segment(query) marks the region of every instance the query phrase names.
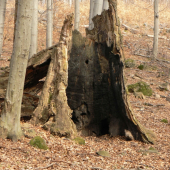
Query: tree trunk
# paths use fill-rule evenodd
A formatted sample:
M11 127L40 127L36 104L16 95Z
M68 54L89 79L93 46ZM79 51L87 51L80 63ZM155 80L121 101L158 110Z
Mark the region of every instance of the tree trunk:
M45 6L44 5L46 4L46 0L41 0L41 5Z
M24 83L25 75L27 64L29 53L30 42L31 32L31 21L32 17L31 14L32 10L33 0L18 0L18 8L16 26L15 37L13 49L13 53L11 58L10 67L10 72L8 82L6 95L5 102L1 117L0 123L0 127L1 137L6 137L11 139L15 141L21 137L22 133L20 125L21 105L22 100Z
M109 6L108 0L103 0L103 10L108 10Z
M71 8L72 4L72 0L68 0L68 2Z
M94 16L99 15L101 14L103 5L103 0L90 0L90 7L89 22L89 30L92 30L94 28L94 24L92 20Z
M29 54L29 58L30 58L35 54L37 53L37 45L38 29L38 0L34 0L34 5L32 13L34 17L32 17L32 23L31 32L32 30L31 35L31 41Z
M47 0L47 23L46 38L46 46L47 48L51 46L52 46L53 38L53 0Z
M72 49L70 44L71 38L71 23L72 17L68 17L65 21L61 33L60 42L54 46L40 52L30 59L28 65L25 83L25 91L30 92L28 91L34 87L40 90L42 86L39 86L40 81L39 80L46 76L46 80L41 93L38 106L34 112L32 122L36 124L45 124L44 128L49 130L54 134L61 136L71 136L76 134L74 122L75 123L78 131L84 135L91 135L94 133L97 135L109 134L112 136L122 135L127 137L127 139L132 139L140 140L151 143L154 143L154 135L151 131L144 128L135 118L129 104L124 83L124 74L123 70L124 62L122 39L120 31L120 23L117 14L117 5L116 0L109 0L109 10L103 11L101 15L94 17L94 30L86 30L87 35L84 39L76 29L73 33L72 42ZM68 65L67 62L70 55L70 59ZM67 74L67 68L69 64L69 69Z
M2 54L3 40L4 25L5 16L6 6L6 0L1 0L0 3L0 58Z
M90 10L89 14L90 12L89 17L89 30L93 29L94 27L93 20L92 22L93 14L94 4L95 0L90 0Z
M75 18L74 22L75 20L74 24L74 28L75 30L79 30L79 26L80 16L79 1L80 0L75 0Z
M158 10L159 0L155 0L154 3L154 35L153 50L153 60L155 58L156 60L158 53L158 41L159 27L159 11Z
M97 16L95 15L100 15L102 11L103 4L103 0L95 0L94 5L93 12L93 16L91 17Z
M14 21L14 30L13 41L13 45L14 43L15 38L16 24L17 17L18 5L18 0L15 0L15 8Z

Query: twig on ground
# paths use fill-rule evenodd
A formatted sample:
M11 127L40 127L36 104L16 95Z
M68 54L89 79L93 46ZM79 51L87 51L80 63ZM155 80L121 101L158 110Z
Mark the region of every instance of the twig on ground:
M55 163L50 164L45 167L41 167L35 168L35 170L40 169L45 169L50 167L54 165L58 165L59 167L58 163L55 162Z
M148 58L152 58L150 56L142 55L143 54L134 53L134 55L140 56ZM157 59L156 60L156 61L168 63L170 63L170 61L163 60Z
M125 29L130 31L130 32L135 34L138 33L138 30L135 29L128 26L124 24L121 25L125 28Z
M170 63L170 61L163 60L157 59L156 60L160 62L160 61L163 62Z
M168 41L170 40L170 39L167 39L167 38L163 36L159 36L158 38L160 39L164 39ZM150 38L154 38L154 35L145 35Z
M140 54L135 53L134 55L140 56L148 58L150 58L150 56L148 56Z
M56 164L56 165L60 166L57 162L61 162L66 163L70 165L73 165L70 163L65 161L59 160L55 160L57 161L54 163L52 163L48 165L45 167L39 167L34 169L43 169L48 168Z
M138 164L140 165L144 165L142 166L154 168L153 166L147 165L140 163Z
M93 170L105 170L99 167L89 167Z

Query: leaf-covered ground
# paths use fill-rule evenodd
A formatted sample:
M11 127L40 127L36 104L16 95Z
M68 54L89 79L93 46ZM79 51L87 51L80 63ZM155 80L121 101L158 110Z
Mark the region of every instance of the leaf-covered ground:
M170 124L165 124L160 122L160 117L155 113L156 116L153 118L149 112L143 112L143 114L139 113L138 114L139 119L148 127L152 127L157 134L158 141L155 145L146 144L138 141L125 141L125 139L121 137L111 138L107 135L99 137L84 137L85 141L85 145L81 145L77 144L72 140L67 138L63 138L55 137L43 130L39 127L34 127L31 125L27 126L30 130L32 129L36 131L37 135L39 135L45 139L47 144L49 148L48 150L41 150L33 147L29 145L30 138L24 138L19 141L14 143L9 140L5 139L6 140L0 139L0 169L66 169L76 170L85 169L108 169L106 170L115 169L132 169L136 168L145 169L151 169L168 170L170 167L170 161L169 157L170 153L170 137L169 132ZM111 157L104 157L100 156L95 153L101 150L108 151ZM161 114L161 118L165 116ZM24 126L24 123L21 124Z
M153 95L144 99L135 98L132 92L128 94L132 108L137 119L146 127L152 130L157 135L157 141L155 145L147 144L137 141L127 141L122 137L111 138L107 135L99 137L92 136L90 137L83 137L85 140L85 145L80 145L76 143L72 139L55 137L50 134L39 127L34 127L28 123L21 123L24 131L29 130L33 136L38 135L44 138L50 150L41 150L30 146L29 141L32 139L24 138L16 143L14 143L6 139L0 139L0 169L69 169L73 170L86 169L105 169L109 170L120 169L151 169L166 170L170 169L170 116L169 112L170 108L170 91L160 91L159 86L160 85L165 82L169 82L169 74L165 69L163 73L162 63L168 67L169 67L169 63L151 62L146 58L133 55L131 56L136 62L136 66L133 68L127 68L124 70L126 77L127 84L135 83L142 80L149 84L154 91ZM96 152L101 150L108 151L111 157L105 157L99 156ZM140 70L136 67L144 62L148 64L146 70ZM125 46L125 52L127 56L130 54ZM165 118L169 123L160 122Z

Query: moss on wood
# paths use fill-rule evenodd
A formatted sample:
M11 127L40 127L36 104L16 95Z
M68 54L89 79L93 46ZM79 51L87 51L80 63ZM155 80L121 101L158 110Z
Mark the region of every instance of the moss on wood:
M109 152L101 150L102 151L95 152L99 155L105 157L111 157L109 153Z

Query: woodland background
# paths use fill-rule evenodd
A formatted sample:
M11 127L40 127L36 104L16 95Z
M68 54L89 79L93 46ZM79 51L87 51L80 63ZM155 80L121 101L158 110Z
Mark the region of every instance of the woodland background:
M22 128L26 131L30 128L34 135L38 135L42 137L46 140L49 150L45 151L34 148L29 145L30 139L25 138L15 144L9 140L0 139L0 169L135 169L170 169L170 161L169 157L170 153L170 122L170 116L169 112L170 108L170 91L161 91L159 87L162 83L169 83L170 69L170 5L169 1L160 1L159 7L160 11L160 17L159 52L157 60L151 62L150 57L152 49L153 43L153 5L151 1L127 0L128 1L118 0L118 14L121 20L121 29L123 36L123 40L125 59L132 58L135 62L135 68L126 68L125 73L127 80L126 85L131 84L143 80L149 84L154 92L153 96L142 99L137 99L133 94L129 93L130 102L135 115L140 122L148 128L153 130L157 136L157 143L154 145L147 144L137 141L126 141L121 137L111 138L107 135L99 137L84 137L86 144L81 146L70 139L54 137L39 127L34 127L28 123L22 122ZM9 66L10 59L12 52L13 45L14 13L14 2L9 0L7 4L4 35L4 40L3 53L0 62L0 68ZM54 1L54 23L53 44L57 43L59 38L61 27L64 19L67 14L74 12L74 7L60 1ZM42 14L39 15L38 51L45 49L46 26L45 13L46 6L40 3L39 8ZM90 4L88 0L80 3L80 31L85 37L85 27L88 27L89 11ZM100 150L104 150L110 153L111 157L101 157L95 153ZM141 64L147 64L146 69L142 70L136 68ZM162 122L163 118L167 120L167 123Z

